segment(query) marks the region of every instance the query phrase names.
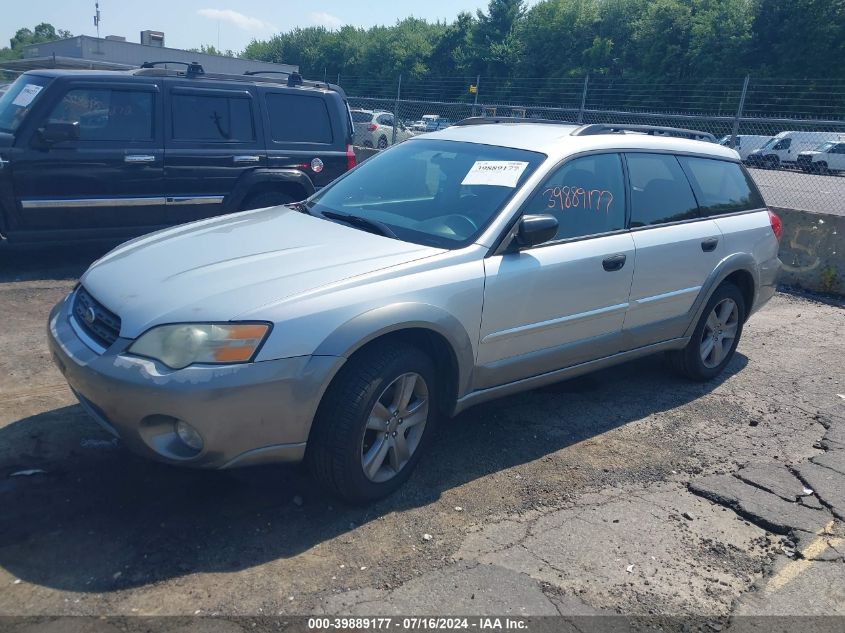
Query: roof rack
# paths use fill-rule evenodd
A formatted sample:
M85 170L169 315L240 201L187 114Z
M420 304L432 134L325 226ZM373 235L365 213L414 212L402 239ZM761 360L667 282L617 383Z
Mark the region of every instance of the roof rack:
M190 78L199 78L213 80L218 80L283 84L290 87L299 86L328 90L339 93L343 100L347 98L346 93L340 86L326 82L322 82L303 79L299 72L275 71L271 70L261 71L248 71L242 74L207 73L200 64L171 61L156 61L154 62L146 62L138 69L131 71L133 74L163 76L180 76ZM187 66L186 71L156 68L156 66L165 64L177 64ZM284 78L280 78L261 76L267 74L275 74L284 75Z
M616 124L591 124L584 125L573 131L570 135L577 136L586 136L604 134L622 133L628 131L642 133L656 136L663 135L679 137L712 142L716 142L715 136L707 132L682 128L663 126Z
M456 126L466 126L487 124L510 123L533 123L544 124L573 125L565 121L546 119L518 117L496 117L478 116L463 119L454 124Z
M145 61L140 67L142 69L153 69L159 65L174 64L186 66L185 72L186 76L195 76L204 75L205 73L204 69L201 64L195 62L169 61L163 60L159 61L149 62Z

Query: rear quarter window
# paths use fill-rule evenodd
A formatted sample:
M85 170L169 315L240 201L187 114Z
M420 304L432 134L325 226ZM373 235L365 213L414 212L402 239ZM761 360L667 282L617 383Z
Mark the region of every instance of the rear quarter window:
M678 157L689 178L697 197L702 215L718 215L762 208L766 205L747 173L736 163L714 159L687 157Z
M631 227L642 227L699 218L697 203L689 183L675 156L666 154L630 153L626 155L631 189Z
M328 110L325 100L317 96L279 93L266 93L265 98L270 125L271 140L282 143L304 143L331 144L333 140L332 129Z

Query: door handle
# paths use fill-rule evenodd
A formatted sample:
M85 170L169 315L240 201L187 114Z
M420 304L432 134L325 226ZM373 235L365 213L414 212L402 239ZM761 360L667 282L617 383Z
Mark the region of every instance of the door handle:
M715 250L718 244L719 239L715 237L711 237L706 239L701 242L701 247L702 251L707 252L711 252Z
M256 155L237 155L233 157L233 163L256 163L260 162L260 156Z
M124 160L125 163L136 164L142 164L153 163L156 161L156 157L153 155L125 155Z
M626 261L626 254L616 254L605 258L602 263L604 270L609 272L616 271L622 269Z

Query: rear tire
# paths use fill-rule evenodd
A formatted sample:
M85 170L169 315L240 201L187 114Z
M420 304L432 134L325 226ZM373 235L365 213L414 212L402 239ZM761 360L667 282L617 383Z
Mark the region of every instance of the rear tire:
M378 140L378 149L384 149L388 146L388 142L386 137L385 136L381 136Z
M294 202L294 199L288 194L276 191L267 191L248 196L243 202L240 210L247 210L278 206Z
M694 381L708 381L718 376L731 361L741 336L746 313L746 307L742 293L737 286L728 281L719 286L710 298L705 307L687 346L681 350L671 351L667 355L670 364L675 371Z
M764 166L766 169L770 169L774 170L778 169L780 165L780 161L779 157L775 156L767 156L764 160Z
M305 461L314 478L331 493L350 503L362 504L390 495L407 480L430 441L438 412L433 361L416 347L401 343L397 344L378 344L355 355L342 368L329 387L318 408L307 445Z

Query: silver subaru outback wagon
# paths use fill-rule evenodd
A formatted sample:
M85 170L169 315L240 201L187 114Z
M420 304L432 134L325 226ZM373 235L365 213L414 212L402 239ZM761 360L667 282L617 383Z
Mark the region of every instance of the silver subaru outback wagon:
M469 119L451 128L406 141L372 158L301 203L227 215L154 233L123 244L93 264L48 319L52 355L85 410L135 452L173 464L222 469L262 463L306 461L315 477L330 490L351 502L364 502L391 493L407 479L431 438L434 425L477 403L560 380L648 354L666 352L673 367L695 381L712 379L731 361L747 318L773 296L781 221L768 210L735 151L697 138L703 135L685 130Z

